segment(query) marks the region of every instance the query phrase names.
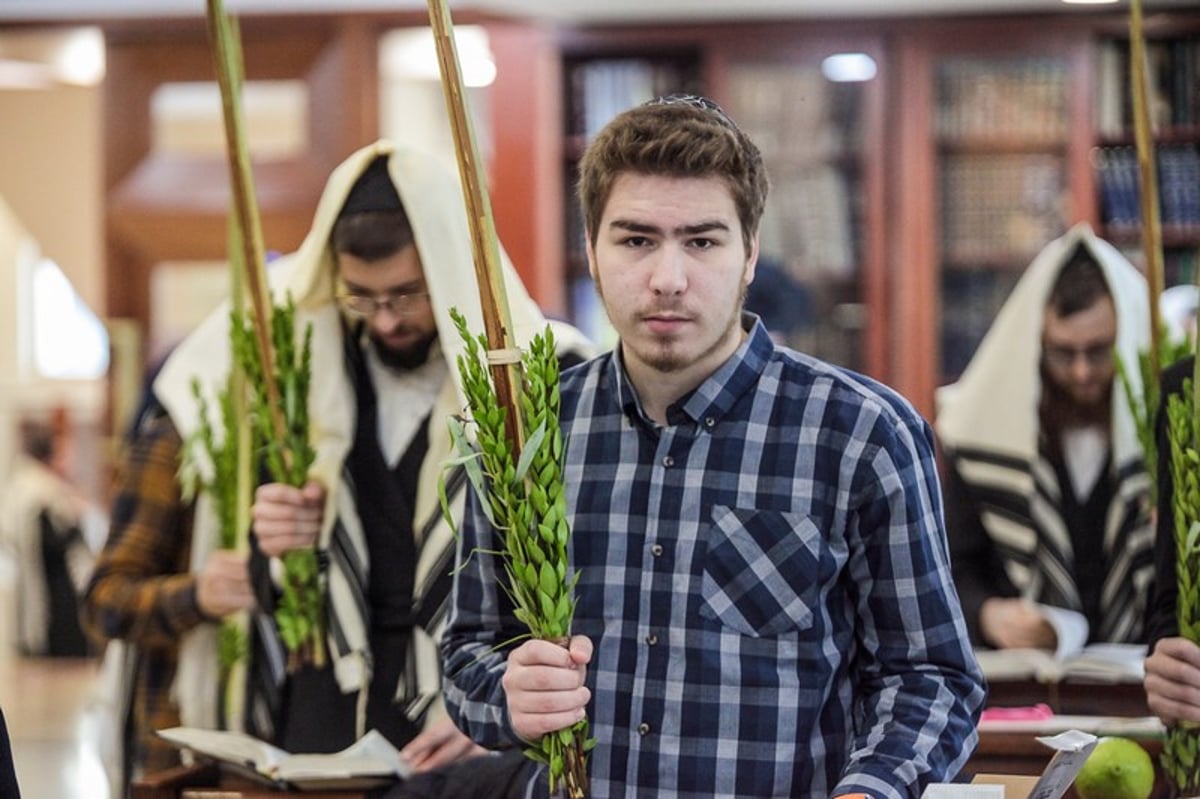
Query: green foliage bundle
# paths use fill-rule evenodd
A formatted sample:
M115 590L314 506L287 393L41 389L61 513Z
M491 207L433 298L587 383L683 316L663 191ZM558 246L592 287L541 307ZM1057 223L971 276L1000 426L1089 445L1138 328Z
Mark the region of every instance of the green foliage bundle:
M559 421L560 397L558 364L553 336L549 328L535 338L522 359L523 377L519 403L523 428L531 432L517 458L506 424L506 413L498 399L485 362L486 338L470 335L464 318L453 308L451 314L467 350L457 361L475 430L475 444L468 443L465 427L456 418L451 420L452 433L468 475L481 499L482 509L502 540L501 552L507 580L503 588L514 604L516 618L529 628L531 636L567 645L570 636L579 574L569 566L569 528L562 471L563 441ZM594 745L586 718L571 726L547 735L525 751L527 756L548 766L551 794L561 788L570 799L587 796L586 754ZM443 495L443 510L449 511Z
M240 415L236 409L234 377L232 372L228 383L217 395L222 433L218 436L212 425L209 406L198 380L192 381L192 392L198 406L199 424L185 442L181 460L181 479L185 499L191 499L199 489L210 497L218 523L218 548L232 550L241 548L245 530L243 523L245 516L241 512L238 479L239 457L238 447L240 436L239 425ZM234 619L228 617L222 620L218 636L218 648L222 682L226 680L233 667L245 657L247 646L245 633ZM201 476L196 464L201 450L212 466L212 477L205 481Z
M1163 369L1192 352L1192 343L1186 339L1172 339L1164 327L1159 334L1159 363L1156 367L1147 351L1138 351L1138 369L1142 390L1140 395L1135 389L1127 366L1118 355L1114 355L1118 376L1133 416L1146 470L1150 478L1152 498L1156 498L1158 485L1157 466L1157 449L1154 431L1154 416L1159 405L1159 377Z
M302 344L298 349L295 339L295 305L290 296L283 305L276 306L270 317L275 364L268 372L260 361L252 327L244 317L238 320L233 341L235 356L245 372L250 389L251 405L250 413L268 473L273 481L296 487L304 486L316 454L309 438L308 398L312 375L311 354L312 327L306 328ZM302 663L323 664L325 660L323 598L316 552L312 547L287 552L283 557L284 577L281 597L274 616L281 636L290 653L290 666L294 668ZM275 428L266 383L268 379L274 381L280 400L284 428L281 435Z
M1167 400L1167 422L1171 453L1170 466L1174 490L1172 508L1176 540L1176 571L1178 584L1177 613L1180 635L1194 642L1200 642L1200 441L1197 437L1196 410L1192 379L1186 379L1181 394L1173 394ZM1181 795L1189 796L1200 793L1200 726L1180 723L1169 728L1165 736L1161 762L1168 776Z

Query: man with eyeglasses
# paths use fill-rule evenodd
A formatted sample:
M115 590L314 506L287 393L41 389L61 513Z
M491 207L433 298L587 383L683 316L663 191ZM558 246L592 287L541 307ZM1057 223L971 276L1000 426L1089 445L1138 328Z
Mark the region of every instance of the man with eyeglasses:
M465 406L454 359L464 350L449 315L456 306L476 331L483 328L460 182L428 156L380 141L351 155L329 178L310 231L299 250L278 260L270 269L274 293L296 300L298 333L312 325L311 440L317 455L307 485L261 484L254 497L250 568L232 553L213 551L212 516L190 510L175 481L180 442L198 428L200 410L191 388L194 378L210 389L224 384L229 358L227 308L217 312L175 350L153 384L160 411L135 443L132 468L123 470L117 522L88 599L90 624L107 637L128 639L149 651L155 662L153 716L135 712L139 755L155 765L152 729L174 722L193 726L238 725L290 752L330 752L344 749L372 728L388 737L423 777L411 780L397 796L504 796L506 782L525 764L521 755L482 759L459 771L439 768L482 752L445 717L438 646L451 579L455 537L439 503L439 480L455 513L461 515L466 480L460 468L444 468L452 447L446 419ZM326 595L328 663L290 671L271 611L277 599L278 557L293 549L316 546ZM254 604L245 705L219 718L214 623L225 614ZM503 260L515 338L524 344L547 323L508 262ZM580 361L591 349L574 328L554 323L563 362ZM228 566L214 582L203 565L216 557Z
M1084 630L1088 642L1143 643L1143 615L1153 569L1149 482L1127 397L1116 376L1118 356L1138 388L1138 351L1145 348L1149 331L1146 284L1139 272L1115 249L1081 224L1047 246L1024 273L959 381L939 391L936 429L943 448L947 527L956 582L974 643L990 647L1056 649L1068 625Z

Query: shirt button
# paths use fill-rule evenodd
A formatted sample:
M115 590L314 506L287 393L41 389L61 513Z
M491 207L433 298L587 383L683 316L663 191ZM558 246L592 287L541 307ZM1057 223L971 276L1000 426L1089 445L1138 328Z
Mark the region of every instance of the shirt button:
M657 634L651 633L646 636L646 643L650 646L655 646L658 641Z
M653 556L658 557L662 555L664 551L663 545L656 543L651 546L651 552Z
M704 424L706 428L711 428L715 426L716 422L715 418L711 417L706 417L704 420Z
M644 723L639 724L637 729L639 734L643 736L648 735L651 729L649 723L642 722Z
M674 460L672 456L668 455L662 459L662 465L667 468L671 468L674 464Z

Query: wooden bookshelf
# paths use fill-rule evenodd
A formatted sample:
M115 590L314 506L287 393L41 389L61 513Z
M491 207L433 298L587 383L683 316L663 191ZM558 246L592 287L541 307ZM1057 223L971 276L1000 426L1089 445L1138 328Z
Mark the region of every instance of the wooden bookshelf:
M959 376L1026 266L1045 244L1079 221L1096 223L1091 162L1091 92L1090 26L1082 17L958 19L904 24L896 33L893 67L907 77L890 101L898 105L897 128L888 158L896 165L890 176L897 186L912 187L908 202L896 204L890 228L899 267L908 275L893 324L896 385L932 419L934 390Z
M1150 18L1146 27L1151 119L1154 140L1163 244L1165 286L1196 282L1200 247L1200 18L1165 15ZM1141 240L1140 173L1134 144L1128 37L1125 30L1109 29L1099 31L1096 44L1096 146L1093 156L1097 187L1096 201L1103 234L1139 264L1146 262Z
M799 277L806 291L790 305L808 324L792 343L819 356L863 371L895 386L932 419L935 387L955 377L1025 265L1047 240L1076 222L1085 220L1140 262L1138 224L1112 207L1110 173L1128 168L1127 77L1122 57L1128 22L1123 13L671 25L557 27L486 18L499 70L490 105L495 147L489 177L501 236L536 298L552 313L577 317L589 300L580 216L574 199L575 165L589 134L620 108L667 91L703 92L717 101L762 144L774 184L763 229L765 249ZM154 87L165 80L201 79L208 74L202 32L191 26L107 26L111 35L106 95L109 286L110 312L145 320L149 312L145 281L151 265L162 258L209 257L224 245L218 209L179 209L135 189L147 155L145 104ZM303 233L326 170L349 151L374 136L373 56L377 32L395 23L419 24L419 14L249 21L245 29L249 72L304 78L327 113L314 116L313 149L301 163L280 166L280 202L263 210L283 247ZM1167 173L1164 223L1169 283L1194 279L1200 229L1190 219L1200 132L1197 62L1200 10L1147 16L1158 79L1160 125L1156 133ZM834 85L817 77L824 57L845 51L866 53L879 69L867 82ZM294 54L266 58L284 38Z

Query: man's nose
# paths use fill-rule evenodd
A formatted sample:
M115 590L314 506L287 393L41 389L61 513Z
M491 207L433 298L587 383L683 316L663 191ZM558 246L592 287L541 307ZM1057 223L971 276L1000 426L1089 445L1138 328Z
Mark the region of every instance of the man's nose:
M389 332L395 329L402 323L402 315L395 310L390 306L378 306L370 318L370 326L381 332Z
M1091 379L1096 371L1097 367L1089 357L1084 353L1075 353L1072 362L1071 368L1073 379L1079 382L1085 382Z
M664 245L656 255L651 271L650 280L650 288L657 294L678 294L683 292L687 285L687 273L686 256L678 246Z

